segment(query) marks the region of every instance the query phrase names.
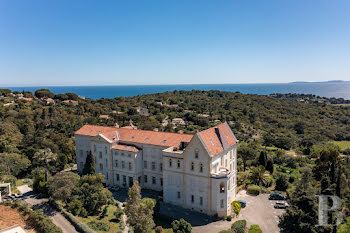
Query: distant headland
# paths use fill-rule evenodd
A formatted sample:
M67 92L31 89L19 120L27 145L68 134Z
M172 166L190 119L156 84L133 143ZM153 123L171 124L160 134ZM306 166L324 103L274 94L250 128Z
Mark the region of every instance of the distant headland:
M331 80L327 81L317 81L313 82L307 81L301 81L289 82L294 84L297 83L349 83L350 81L338 80Z

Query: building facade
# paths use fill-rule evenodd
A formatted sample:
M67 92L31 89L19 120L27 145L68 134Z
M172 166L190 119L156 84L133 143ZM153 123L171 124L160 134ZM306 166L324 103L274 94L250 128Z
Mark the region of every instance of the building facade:
M121 128L86 125L77 131L75 135L78 171L82 172L88 151L93 153L96 165L96 172L104 175L108 186L130 187L134 181L139 181L140 187L159 191L163 191L163 201L208 214L217 214L221 216L231 215L231 202L235 199L237 183L237 140L226 122L218 126L193 134L184 134L139 130L128 127Z

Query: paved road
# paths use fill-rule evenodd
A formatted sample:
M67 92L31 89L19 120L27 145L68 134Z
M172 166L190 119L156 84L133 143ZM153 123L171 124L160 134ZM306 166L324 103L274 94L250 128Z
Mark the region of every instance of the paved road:
M48 215L51 219L53 223L62 229L63 233L78 233L74 227L62 214L58 212L54 209L47 203L48 199L38 197L35 193L33 193L32 189L27 186L28 185L24 185L22 186L24 187L20 186L16 188L21 192L23 191L22 195L19 199L25 202L29 205L34 209L42 209L46 215Z

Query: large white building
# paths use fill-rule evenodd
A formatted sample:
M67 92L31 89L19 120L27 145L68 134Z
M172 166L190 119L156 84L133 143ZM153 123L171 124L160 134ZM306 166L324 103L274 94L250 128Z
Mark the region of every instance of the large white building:
M116 186L127 187L132 185L133 181L137 180L142 188L163 191L163 201L209 214L230 215L232 210L231 203L235 199L237 182L237 141L227 122L217 126L194 134L185 134L139 130L128 127L121 128L85 125L75 133L78 172L82 172L88 151L92 151L96 164L96 172L105 175L107 186Z

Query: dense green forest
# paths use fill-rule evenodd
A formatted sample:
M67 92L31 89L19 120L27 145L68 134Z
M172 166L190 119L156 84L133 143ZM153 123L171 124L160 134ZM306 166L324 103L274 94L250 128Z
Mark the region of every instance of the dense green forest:
M130 97L121 97L110 99L83 99L72 93L54 94L47 90L38 90L34 93L26 92L13 92L2 88L0 95L0 175L3 180L13 181L17 178L36 176L36 189L43 193L55 193L45 182L44 167L49 171L49 175L53 175L75 162L74 132L85 124L129 126L131 123L140 129L192 133L227 121L240 141L238 155L239 186L253 193L280 191L290 197L291 206L281 218L280 226L282 232L292 232L291 227L299 232L334 232L333 227L323 228L316 228L317 214L317 201L315 193L336 194L343 199L343 210L348 216L350 207L350 160L349 156L350 126L350 106L301 102L291 98L282 98L217 91L177 91ZM65 200L67 205L77 202L80 190L75 190L72 195L72 200ZM174 118L183 118L184 124L171 123ZM141 114L137 111L139 107L148 109L149 114ZM75 183L91 181L77 178ZM336 144L341 142L343 146L339 148ZM66 100L73 100L78 102L70 102ZM350 226L345 224L344 229Z

